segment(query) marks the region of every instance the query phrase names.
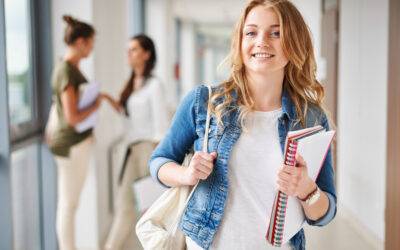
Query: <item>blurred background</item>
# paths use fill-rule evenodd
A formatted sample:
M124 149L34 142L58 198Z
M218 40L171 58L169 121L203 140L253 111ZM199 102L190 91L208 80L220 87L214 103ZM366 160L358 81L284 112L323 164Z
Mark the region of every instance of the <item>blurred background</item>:
M0 249L58 249L55 230L56 193L56 168L52 157L43 141L43 132L51 102L50 78L53 65L64 53L63 33L65 25L61 15L68 14L94 25L97 31L94 52L89 59L83 61L81 67L88 78L101 84L101 90L117 97L130 74L126 58L127 44L131 36L144 32L155 41L158 57L156 73L164 85L170 118L182 96L198 84L216 84L227 77L228 69L220 64L229 52L230 36L246 0L50 0L0 0ZM318 66L318 78L326 88L326 104L336 125L337 135L334 147L338 208L337 218L326 227L314 229L306 226L307 249L400 249L400 169L400 86L400 0L296 0L292 1L303 14L312 32ZM113 158L113 148L123 134L123 119L104 102L101 107L95 134L96 139L95 156L92 160L88 178L85 184L76 218L76 242L78 249L102 249L112 221L117 173Z

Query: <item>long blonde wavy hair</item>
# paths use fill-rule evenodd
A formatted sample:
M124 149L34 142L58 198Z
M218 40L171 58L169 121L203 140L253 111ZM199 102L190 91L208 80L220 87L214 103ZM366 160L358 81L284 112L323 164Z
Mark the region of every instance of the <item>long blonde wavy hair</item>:
M247 113L253 111L255 104L249 90L245 72L246 69L242 59L241 50L244 24L247 16L254 7L261 5L274 10L278 16L280 25L281 41L284 53L288 60L288 64L285 67L283 89L287 91L295 106L298 121L305 127L305 117L310 103L322 108L322 103L324 96L324 90L322 86L316 79L316 65L310 31L302 16L295 6L289 0L253 0L248 3L235 27L231 43L231 48L230 53L226 59L229 63L230 69L230 76L228 80L222 83L222 87L219 91L215 91L211 98L211 109L220 124L222 124L222 118L230 109L234 98L232 94L237 92L237 103L240 109L239 119L242 126ZM222 98L222 102L217 104L216 100Z

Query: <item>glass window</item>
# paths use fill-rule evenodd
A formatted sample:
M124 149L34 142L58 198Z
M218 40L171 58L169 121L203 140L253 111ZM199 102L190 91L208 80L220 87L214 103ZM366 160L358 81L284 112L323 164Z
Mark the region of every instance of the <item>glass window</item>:
M13 125L19 124L31 121L33 118L32 90L31 77L31 65L30 60L31 56L30 39L30 8L28 0L4 0L5 10L6 42L7 68L7 74L8 80L10 123Z
M13 241L14 249L28 249L37 250L41 249L40 234L40 207L39 184L39 175L40 171L39 166L39 144L31 144L30 146L24 147L13 152L11 156L11 179L12 201L13 227Z
M0 129L1 144L0 149L0 185L0 198L4 209L0 209L0 216L7 225L0 224L0 249L49 249L57 249L55 232L56 190L54 167L49 153L43 153L46 146L42 145L41 131L44 126L47 107L47 102L42 100L49 100L51 91L49 87L51 62L51 32L50 0L0 0L0 71ZM47 177L44 182L42 176ZM46 172L42 172L42 167Z

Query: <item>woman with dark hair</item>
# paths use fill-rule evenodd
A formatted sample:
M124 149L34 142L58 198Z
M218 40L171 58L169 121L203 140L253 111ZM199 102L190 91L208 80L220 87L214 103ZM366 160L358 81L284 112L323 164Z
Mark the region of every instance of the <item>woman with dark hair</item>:
M92 128L82 132L76 131L74 127L89 116L98 109L101 99L101 95L90 105L82 110L78 108L79 98L79 89L83 84L87 82L79 67L80 61L89 56L93 48L95 32L94 28L90 25L75 19L70 16L64 16L63 19L67 24L64 37L67 48L62 60L55 66L52 78L53 102L53 107L55 107L55 117L57 121L52 129L47 141L50 149L55 158L58 169L58 184L57 233L60 250L68 250L75 249L75 241L74 237L75 233L75 213L78 205L81 192L87 173L93 143Z
M119 178L119 188L117 192L116 207L115 216L111 230L106 243L106 249L121 249L123 245L130 235L134 238L133 230L135 218L136 219L133 194L131 188L134 181L149 174L147 163L155 146L162 138L167 128L168 123L167 118L167 111L164 100L162 85L158 78L151 74L156 62L156 53L153 41L145 35L141 34L132 38L129 43L128 54L128 60L129 64L132 69L132 73L123 90L118 101L114 101L111 97L105 95L105 97L117 111L123 112L127 115L129 120L124 140L128 141L129 146L125 158Z

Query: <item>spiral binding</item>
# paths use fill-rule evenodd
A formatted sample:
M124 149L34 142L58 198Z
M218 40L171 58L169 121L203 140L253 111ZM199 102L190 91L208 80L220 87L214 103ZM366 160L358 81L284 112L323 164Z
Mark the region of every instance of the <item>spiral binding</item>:
M280 191L279 191L275 200L272 215L274 219L272 226L271 224L267 234L267 238L273 246L279 247L282 245L285 220L285 216L288 198L286 194ZM289 141L286 149L285 160L285 164L289 166L295 166L296 161L295 160L296 151L297 151L298 142L294 140Z

